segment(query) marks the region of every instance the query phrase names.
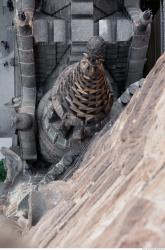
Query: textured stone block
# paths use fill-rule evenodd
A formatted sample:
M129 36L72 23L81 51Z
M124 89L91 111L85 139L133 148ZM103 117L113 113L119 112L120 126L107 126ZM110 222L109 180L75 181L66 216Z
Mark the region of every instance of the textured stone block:
M93 2L90 2L86 4L87 3L81 2L72 2L71 9L72 15L93 15Z
M65 43L66 41L66 24L65 20L59 20L61 19L57 20L58 19L54 20L54 42L58 42Z
M85 42L89 40L90 38L91 37L92 37L94 33L94 29L93 20L88 19L84 19L78 20L79 19L74 19L71 24L72 28L72 42Z
M48 21L44 19L40 19L42 20L35 20L34 25L34 36L36 44L38 42L44 42L48 43L49 36L49 32L48 27L49 29L48 22Z

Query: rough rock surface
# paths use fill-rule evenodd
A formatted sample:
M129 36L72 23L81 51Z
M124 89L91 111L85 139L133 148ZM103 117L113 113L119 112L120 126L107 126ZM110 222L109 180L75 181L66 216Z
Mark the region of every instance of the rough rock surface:
M59 198L58 202L48 211L37 225L31 229L28 236L33 240L32 244L41 247L165 247L165 241L165 147L165 56L162 56L157 63L146 79L142 88L134 97L111 130L107 126L96 137L90 146L84 158L80 168L71 179L67 181L67 188L65 181L63 193L64 198ZM58 192L58 182L54 187ZM60 182L60 189L63 183Z

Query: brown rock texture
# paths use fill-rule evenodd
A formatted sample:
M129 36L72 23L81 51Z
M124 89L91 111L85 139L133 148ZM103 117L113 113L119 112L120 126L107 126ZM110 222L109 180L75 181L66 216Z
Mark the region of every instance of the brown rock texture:
M165 247L165 136L165 55L160 58L155 66L146 79L142 89L135 95L130 103L121 115L111 130L108 125L98 134L91 144L83 160L79 169L67 183L63 182L65 187L63 191L64 198L59 199L57 204L47 212L41 220L29 233L28 237L32 240L32 245L40 247ZM54 188L58 191L58 183ZM62 182L59 183L61 188Z

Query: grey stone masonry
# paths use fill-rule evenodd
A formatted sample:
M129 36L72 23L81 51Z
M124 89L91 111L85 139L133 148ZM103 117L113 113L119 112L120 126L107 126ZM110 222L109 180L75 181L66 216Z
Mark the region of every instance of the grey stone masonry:
M84 2L85 1L79 0L72 0L71 3L71 38L72 42L70 60L70 64L71 64L80 60L81 60L83 52L86 52L85 45L86 47L87 42L94 34L94 27L93 14L94 10L93 5L93 1L89 0Z

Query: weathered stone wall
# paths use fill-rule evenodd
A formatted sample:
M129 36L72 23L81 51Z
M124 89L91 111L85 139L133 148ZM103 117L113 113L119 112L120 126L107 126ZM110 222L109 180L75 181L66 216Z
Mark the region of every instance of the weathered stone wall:
M28 236L33 240L33 244L42 247L165 247L165 174L165 56L162 56L157 63L146 79L143 87L133 98L131 102L122 114L115 125L112 130L106 128L98 135L90 146L80 168L68 182L56 182L48 185L47 188L48 195L51 190L51 195L60 194L58 200L41 220L30 232Z

